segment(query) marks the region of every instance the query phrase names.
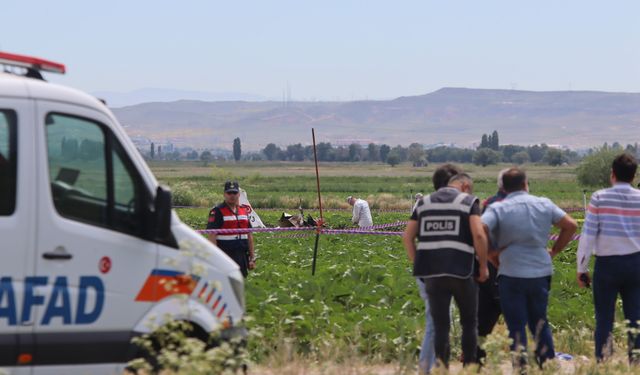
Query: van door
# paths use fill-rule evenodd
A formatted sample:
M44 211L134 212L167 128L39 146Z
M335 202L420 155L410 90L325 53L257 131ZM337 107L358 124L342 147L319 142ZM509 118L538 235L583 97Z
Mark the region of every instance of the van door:
M35 167L32 152L35 144L33 134L33 104L30 100L0 97L0 281L0 366L11 366L30 363L32 348L32 326L27 322L22 322L20 316L25 288L25 275L30 275L33 271L33 253L35 246L34 238L36 229L34 224L35 212L35 187L33 182L35 178Z
M39 100L38 105L39 152L38 195L38 241L36 247L36 275L33 295L29 304L33 308L22 313L34 321L36 353L34 357L34 364L78 364L123 362L128 359L132 330L135 325L151 307L150 302L136 302L136 296L157 264L157 244L145 239L148 206L150 194L134 165L110 127L110 119L100 112L82 107Z

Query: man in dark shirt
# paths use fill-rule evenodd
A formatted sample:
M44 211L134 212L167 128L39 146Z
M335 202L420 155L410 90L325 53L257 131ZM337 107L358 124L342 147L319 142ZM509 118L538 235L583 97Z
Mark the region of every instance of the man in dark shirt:
M209 214L207 229L246 229L251 227L249 219L250 209L248 206L239 204L239 184L235 181L226 181L224 191L224 202L212 209ZM210 233L208 237L211 242L215 244L239 265L241 271L245 278L248 274L248 270L255 269L255 258L253 238L251 233L244 233L224 234Z
M485 282L477 284L479 288L478 305L478 330L479 342L477 356L478 361L482 362L486 356L486 352L481 347L482 342L491 334L502 312L500 302L497 278L499 261L498 260L498 252L494 244L490 244L489 248L488 259L489 278ZM496 194L485 200L482 204L482 214L491 205L505 199L508 193L504 190L503 175L510 169L504 169L499 172L497 179L497 184L498 190Z
M408 256L414 263L414 276L423 278L435 327L435 351L437 359L447 367L450 353L449 342L450 318L449 309L452 296L459 308L462 330L462 346L465 365L476 362L477 334L477 286L474 277L474 261L477 253L479 264L478 282L483 282L488 277L487 260L487 238L481 223L479 201L475 196L471 195L473 185L470 177L463 173L452 177L447 186L424 198L418 204L404 233L403 240Z

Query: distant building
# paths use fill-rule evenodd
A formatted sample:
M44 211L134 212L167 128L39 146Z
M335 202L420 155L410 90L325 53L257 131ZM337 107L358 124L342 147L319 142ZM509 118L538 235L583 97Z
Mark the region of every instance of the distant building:
M458 146L454 143L453 143L437 142L439 143L423 144L424 148L428 150L430 149L434 149L440 147L456 147Z

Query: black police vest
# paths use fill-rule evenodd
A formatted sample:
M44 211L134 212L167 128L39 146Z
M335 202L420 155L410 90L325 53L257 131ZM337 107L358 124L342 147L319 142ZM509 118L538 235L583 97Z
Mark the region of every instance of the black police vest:
M469 221L470 212L474 203L478 201L476 197L451 188L442 188L436 192L423 198L416 207L417 218L419 227L417 249L414 264L414 276L425 278L444 277L468 278L473 275L475 255Z

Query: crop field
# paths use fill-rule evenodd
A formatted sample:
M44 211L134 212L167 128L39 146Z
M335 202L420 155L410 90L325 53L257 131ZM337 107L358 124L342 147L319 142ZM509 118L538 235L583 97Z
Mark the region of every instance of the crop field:
M158 179L173 189L175 206L198 206L207 207L222 200L222 185L226 179L237 179L248 194L254 208L317 208L317 197L314 165L310 163L229 163L204 166L203 162L151 162L151 166ZM350 163L329 163L320 165L323 208L349 208L344 198L348 195L356 195L368 200L372 209L409 209L412 205L414 194L418 192L428 193L432 191L431 176L437 165L431 165L425 168L416 168L406 165L392 167L382 164ZM530 188L533 193L550 197L562 207L582 206L583 189L575 183L574 166L555 167L545 166L533 166L526 168L530 178ZM508 165L481 167L469 164L461 166L475 179L475 194L482 198L495 194L497 172Z
M414 369L424 328L424 306L411 273L411 265L407 258L399 236L359 235L321 235L316 276L310 276L315 234L294 237L285 233L256 233L257 269L249 274L246 285L247 310L254 339L250 343L251 354L257 363L271 363L274 358L288 358L293 354L317 361L348 361L357 358L375 363L392 363ZM305 174L290 171L286 165L278 167L249 165L243 173L243 165L234 170L229 166L206 167L208 174L193 165L185 166L191 177L182 171L179 165L152 165L160 181L172 187L177 197L188 196L189 200L175 204L200 207L176 208L177 213L184 222L196 229L205 228L209 207L222 200L221 185L226 178L236 178L247 191L252 204L267 226L276 226L282 212L297 213L301 204L306 214L317 216L314 172L308 165ZM412 169L396 167L394 172L404 170L404 175L384 176L385 166L376 166L378 174L354 170L350 164L320 169L324 203L332 208L347 208L344 197L349 194L358 195L372 202L374 225L409 219L410 195L419 192L431 192L430 171L414 176ZM579 289L575 281L575 256L577 241L573 243L553 261L555 269L549 307L549 315L558 351L592 358L593 307L590 290ZM571 167L529 167L533 194L548 196L562 207L582 207L583 189L575 181ZM495 192L495 176L502 166L489 169L476 168L470 171L476 179L475 192L482 200ZM324 213L327 226L334 228L350 227L350 211L333 209ZM617 333L617 345L626 344L620 327ZM459 340L460 329L453 325L454 340ZM459 345L454 341L452 348L454 357L458 355ZM504 324L500 323L496 332L506 335ZM573 212L575 218L583 218L582 212ZM504 342L499 350L507 350Z

